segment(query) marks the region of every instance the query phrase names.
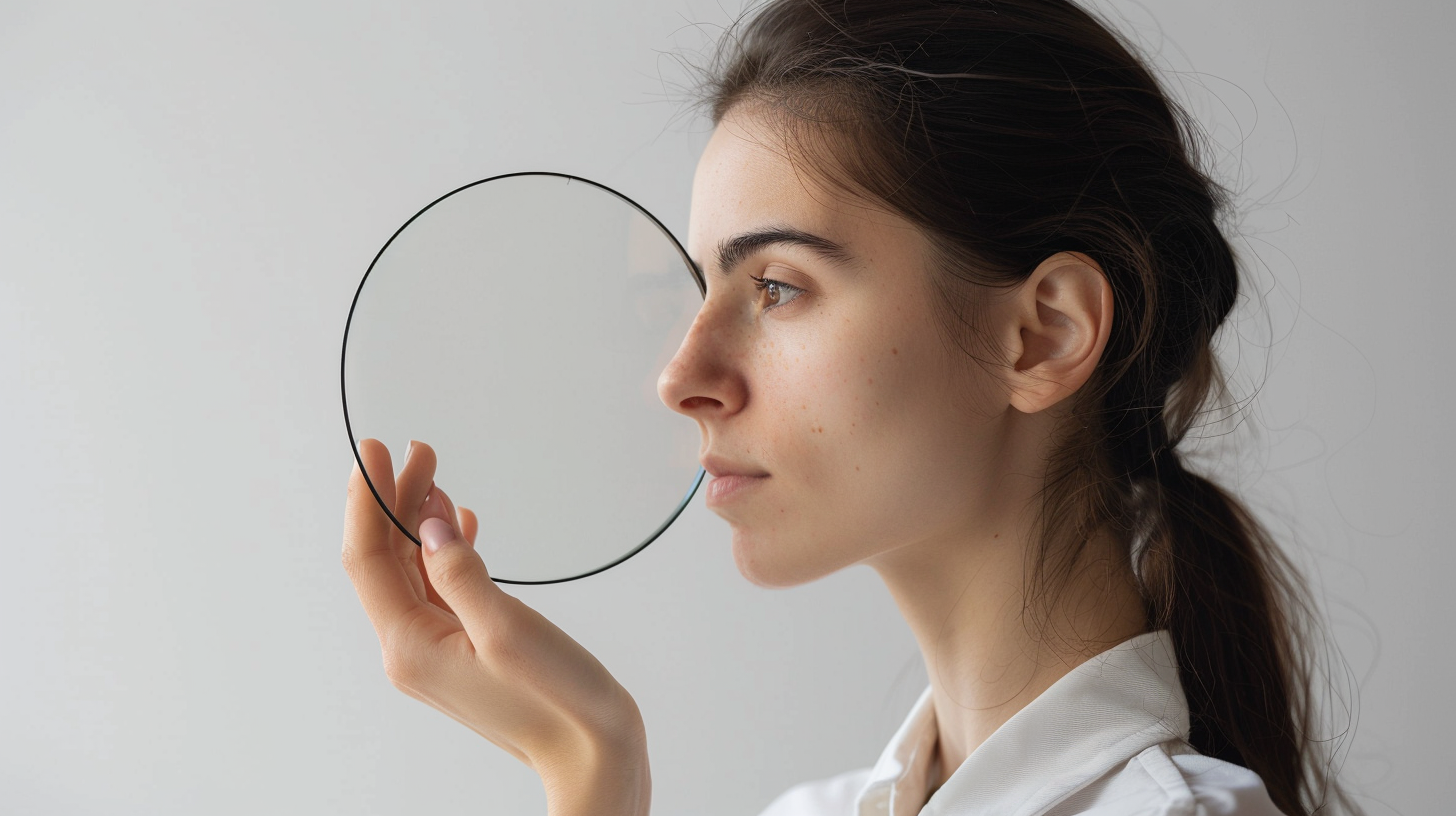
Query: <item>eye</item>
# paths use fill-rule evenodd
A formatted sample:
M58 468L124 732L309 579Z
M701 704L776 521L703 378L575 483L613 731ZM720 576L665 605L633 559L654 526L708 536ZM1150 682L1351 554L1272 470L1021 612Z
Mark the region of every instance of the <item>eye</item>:
M755 277L749 276L755 283L755 287L759 292L768 291L771 303L763 310L767 311L791 302L804 290L775 280L762 277ZM787 291L792 295L788 300L780 302L783 292Z

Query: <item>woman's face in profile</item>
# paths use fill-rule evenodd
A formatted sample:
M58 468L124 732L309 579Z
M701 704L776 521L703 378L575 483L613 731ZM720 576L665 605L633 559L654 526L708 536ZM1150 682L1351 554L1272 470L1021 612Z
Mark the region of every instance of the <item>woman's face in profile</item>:
M695 172L687 250L705 274L707 296L684 341L658 382L664 404L700 423L703 456L736 472L769 474L710 507L732 525L735 562L743 576L760 586L788 586L814 580L851 564L903 557L953 544L971 529L983 530L1004 512L994 484L1008 468L996 443L1008 400L962 350L944 342L934 320L924 236L901 217L829 193L784 159L781 138L740 105L717 126ZM779 241L756 246L728 269L720 264L720 247L732 247L736 238L770 230L797 231L838 244L847 256L837 260L803 243ZM784 286L758 291L753 277L777 280Z

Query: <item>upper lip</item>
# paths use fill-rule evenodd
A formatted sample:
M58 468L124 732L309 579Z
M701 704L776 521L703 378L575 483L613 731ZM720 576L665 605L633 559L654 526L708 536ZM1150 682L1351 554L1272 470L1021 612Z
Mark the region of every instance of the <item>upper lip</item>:
M716 478L727 476L737 476L760 477L769 475L769 474L715 455L701 457L700 462L703 468L711 475Z

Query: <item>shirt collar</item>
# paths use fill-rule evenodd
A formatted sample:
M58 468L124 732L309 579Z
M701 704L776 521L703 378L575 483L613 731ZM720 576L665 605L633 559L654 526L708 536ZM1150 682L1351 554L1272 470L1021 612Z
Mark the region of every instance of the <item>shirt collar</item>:
M1080 664L1013 716L977 748L926 803L926 791L937 734L930 687L926 688L879 758L855 803L858 816L934 816L941 813L968 813L1024 816L1040 812L1148 747L1172 739L1188 739L1189 717L1168 631L1160 630L1135 637Z

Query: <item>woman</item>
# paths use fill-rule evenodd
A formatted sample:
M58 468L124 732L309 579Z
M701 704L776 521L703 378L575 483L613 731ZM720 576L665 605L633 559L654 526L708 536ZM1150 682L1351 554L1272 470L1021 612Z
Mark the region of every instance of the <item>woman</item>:
M854 564L871 565L885 581L918 641L932 682L873 768L794 787L764 814L1177 813L1308 814L1339 798L1311 738L1310 676L1298 625L1306 609L1297 579L1257 521L1223 489L1182 467L1177 447L1223 384L1210 342L1238 296L1236 258L1218 226L1228 195L1197 167L1196 129L1119 37L1067 0L775 0L725 38L702 95L716 127L695 174L688 246L708 285L705 303L658 385L663 403L700 424L708 505L731 524L737 568L759 586L798 586ZM580 645L491 582L472 546L477 521L433 485L434 451L416 443L397 484L380 489L407 526L421 518L422 552L398 535L354 471L343 559L380 636L390 680L500 745L541 773L551 813L647 813L650 795L644 728L633 698ZM394 472L383 445L368 439L359 448L372 472Z

